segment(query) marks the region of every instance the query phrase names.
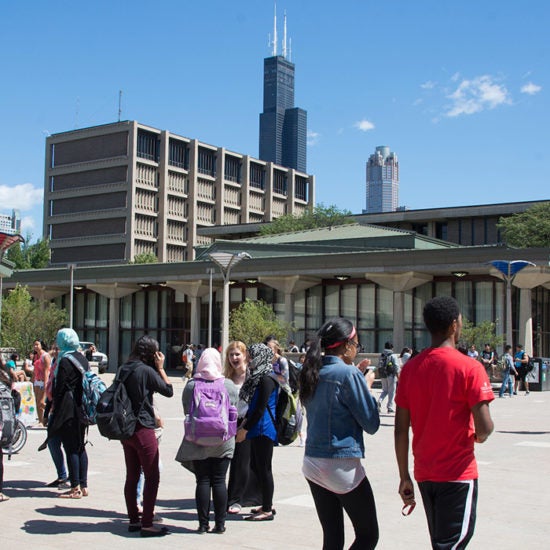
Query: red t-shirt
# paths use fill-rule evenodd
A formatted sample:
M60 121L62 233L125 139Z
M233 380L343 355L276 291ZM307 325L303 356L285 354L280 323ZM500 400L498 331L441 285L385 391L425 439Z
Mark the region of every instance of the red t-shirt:
M396 396L396 402L399 407L409 410L413 435L412 446L414 458L414 476L417 481L431 481L442 482L477 479L478 475L474 451L474 425L471 408L482 401L493 401L494 395L487 374L481 363L450 347L428 348L415 357L408 360L401 371Z

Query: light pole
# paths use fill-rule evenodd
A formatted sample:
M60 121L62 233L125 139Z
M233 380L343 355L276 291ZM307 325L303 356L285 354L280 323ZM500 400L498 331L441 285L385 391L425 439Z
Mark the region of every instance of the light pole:
M209 267L207 271L209 275L209 298L208 321L208 347L212 347L212 311L213 287L212 280L214 269Z
M244 259L250 259L251 257L248 253L244 252L235 253L219 252L214 252L208 255L213 262L219 267L223 278L223 295L222 318L222 336L221 340L222 352L224 352L228 345L229 341L229 286L231 269L238 263Z
M534 266L535 264L529 261L519 260L510 261L506 260L496 260L489 262L503 275L506 285L506 343L509 345L513 345L512 321L512 309L511 288L512 282L516 274L524 268L528 266Z
M77 264L71 263L67 265L70 273L70 293L69 316L69 328L73 329L73 314L74 292L74 271Z

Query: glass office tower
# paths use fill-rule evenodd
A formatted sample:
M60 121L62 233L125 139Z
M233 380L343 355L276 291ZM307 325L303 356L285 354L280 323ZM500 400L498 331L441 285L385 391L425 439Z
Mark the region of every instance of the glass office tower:
M399 165L397 156L394 152L390 152L390 148L386 146L377 146L374 154L372 154L369 158L366 164L366 208L363 213L375 213L396 211L398 207L399 175Z

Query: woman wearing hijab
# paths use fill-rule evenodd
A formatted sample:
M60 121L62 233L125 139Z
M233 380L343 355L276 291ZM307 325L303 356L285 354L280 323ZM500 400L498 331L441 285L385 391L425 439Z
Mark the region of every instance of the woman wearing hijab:
M60 498L79 499L88 495L87 475L88 469L88 458L85 447L85 436L86 426L80 422L78 411L82 405L83 389L81 373L68 357L73 356L80 364L85 371L89 370L88 360L78 351L79 345L79 337L73 329L65 328L58 331L56 340L58 349L57 366L53 382L52 395L52 411L53 418L48 425L48 438L59 436L63 445L67 459L70 484L70 490L59 495Z
M129 521L128 532L139 532L142 537L159 537L167 534L168 528L157 528L153 526L154 509L160 480L158 440L155 433L156 421L153 403L153 394L157 392L166 397L173 397L173 388L164 369L164 354L159 351L159 343L153 338L145 334L136 341L127 362L121 366L116 376L123 381L137 421L134 433L130 438L122 441L126 466L126 477L124 493ZM143 511L140 519L136 496L139 479L142 471L144 475Z
M249 405L247 414L237 433L236 439L237 443L247 439L251 441L251 456L253 468L257 475L262 494L262 508L252 509L252 514L245 519L252 521L268 521L274 519L275 512L272 507L274 488L272 469L272 458L274 445L277 440L277 434L274 422L279 384L273 372L272 363L274 355L273 350L264 344L253 344L249 349L250 364L249 364L250 374L242 386L239 397Z
M226 476L235 448L234 436L218 445L208 446L200 445L184 437L177 454L176 461L195 474L196 482L195 498L199 522L197 533L203 534L209 531L210 498L211 492L214 508L215 525L211 532L222 535L225 531L225 523L227 511L227 497ZM185 416L190 415L195 386L198 380L210 383L220 379L224 379L224 385L229 397L230 404L236 407L238 400L238 391L235 385L231 380L224 377L220 353L215 348L206 348L202 353L198 361L195 373L184 389L181 397Z

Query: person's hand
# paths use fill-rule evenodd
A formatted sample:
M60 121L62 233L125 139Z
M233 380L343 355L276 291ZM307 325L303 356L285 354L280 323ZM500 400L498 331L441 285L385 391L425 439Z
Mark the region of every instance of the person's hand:
M375 375L374 371L370 370L368 370L365 374L364 378L367 384L368 389L371 390L374 382L375 380Z
M159 351L157 351L154 356L154 360L156 369L160 371L163 368L165 357L163 353Z
M245 440L246 438L247 432L248 431L243 428L239 428L236 435L236 443L239 443Z
M362 360L357 366L362 373L365 374L367 370L371 363L370 359L366 358Z
M408 479L401 480L399 487L399 493L405 506L410 506L415 505L414 485L411 479L407 478Z

